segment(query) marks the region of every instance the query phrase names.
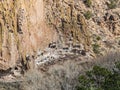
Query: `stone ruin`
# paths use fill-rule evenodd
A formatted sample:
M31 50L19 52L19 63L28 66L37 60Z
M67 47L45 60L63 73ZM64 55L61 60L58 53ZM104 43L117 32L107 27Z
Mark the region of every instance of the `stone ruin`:
M35 60L35 64L36 68L38 64L38 66L43 64L47 62L57 61L59 58L63 58L69 55L77 55L81 56L79 55L86 56L86 52L87 53L85 50L83 45L81 44L79 44L73 45L70 41L66 44L68 45L62 45L60 48L57 44L57 42L53 42L49 44L47 48L43 51L39 50L37 54L37 58Z

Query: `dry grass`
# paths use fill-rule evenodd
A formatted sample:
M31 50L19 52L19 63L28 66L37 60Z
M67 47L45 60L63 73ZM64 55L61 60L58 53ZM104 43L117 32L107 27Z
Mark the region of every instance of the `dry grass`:
M120 57L120 53L111 53L107 54L107 55L96 60L88 61L77 59L77 58L70 60L70 58L66 58L69 59L64 62L58 63L57 63L54 65L49 66L48 70L44 72L42 71L38 71L33 69L33 70L27 72L25 75L24 79L25 81L20 83L19 86L21 89L16 88L16 90L75 90L75 88L78 82L78 76L93 67L95 64L103 66L109 68L114 67L114 62L119 61ZM9 89L5 89L3 90L7 90ZM13 90L11 89L10 89L8 90Z
M109 68L114 67L114 62L119 61L120 55L120 53L109 53L109 54L96 60L94 60L94 62L89 61L87 62L88 61L74 60L68 60L65 62L57 64L50 66L49 67L48 71L44 72L38 71L40 72L36 71L31 71L26 74L26 80L28 81L26 85L24 83L25 89L26 90L75 90L75 88L78 82L77 80L79 75L84 73L86 71L93 67L95 64L104 66L105 67Z

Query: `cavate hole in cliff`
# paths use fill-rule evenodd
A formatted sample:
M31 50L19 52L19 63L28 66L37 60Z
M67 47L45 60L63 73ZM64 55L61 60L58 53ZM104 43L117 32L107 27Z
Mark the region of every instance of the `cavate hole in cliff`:
M112 0L52 0L12 0L14 1L6 0L2 0L0 3L0 82L11 82L9 83L0 84L0 90L2 86L7 85L11 85L4 87L10 90L16 90L17 86L19 86L20 90L76 90L76 85L80 82L76 79L83 73L91 68L96 64L104 65L104 63L110 67L114 64L111 62L119 61L119 54L114 52L120 50L120 19L119 8L116 3ZM109 53L109 52L113 53L107 56L106 56L104 61L104 56ZM15 87L13 82L17 85ZM96 59L100 57L100 60Z

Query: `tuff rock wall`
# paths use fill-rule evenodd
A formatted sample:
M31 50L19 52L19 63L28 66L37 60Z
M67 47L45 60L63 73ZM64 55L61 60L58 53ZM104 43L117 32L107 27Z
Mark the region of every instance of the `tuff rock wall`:
M55 34L55 32L54 31L49 29L44 22L44 5L43 0L0 0L0 58L1 56L0 65L1 69L7 69L14 66L22 60L24 65L27 63L26 58L26 56L31 55L35 56L34 55L39 49L43 49L47 46L49 42L53 41Z
M62 45L60 47L65 46L67 45L69 41L71 41L73 45L78 45L82 44L83 47L85 52L89 52L96 55L103 55L109 51L112 50L119 50L120 44L120 0L0 0L0 57L1 55L0 62L0 67L4 69L15 66L17 62L18 63L22 60L24 65L27 65L26 56L35 56L36 52L40 49L44 49L49 43L53 41L57 41L58 45Z
M67 45L68 41L72 41L73 45L77 45L82 44L84 48L85 51L90 52L96 55L104 55L110 51L113 50L119 50L120 34L120 0L44 0L45 4L45 12L46 16L45 19L47 24L54 28L57 32L59 36L60 41L63 45Z
M46 16L45 18L47 22L46 23L56 29L57 33L58 33L59 37L61 43L66 45L70 39L72 41L73 45L79 44L83 44L84 47L86 51L88 51L90 44L91 46L90 34L89 29L87 25L87 21L86 21L84 16L81 12L81 11L77 9L77 5L75 4L81 5L83 4L79 3L78 4L79 0L46 0L44 1L45 3L45 12ZM82 0L80 0L81 3ZM83 9L81 8L80 8L81 10Z

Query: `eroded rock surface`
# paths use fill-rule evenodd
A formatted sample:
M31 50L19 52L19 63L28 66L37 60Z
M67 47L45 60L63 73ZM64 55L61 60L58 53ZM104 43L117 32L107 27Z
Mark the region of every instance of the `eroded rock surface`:
M89 0L92 3L87 2L88 0L45 0L45 3L46 23L56 29L63 46L68 44L71 39L71 41L73 45L80 44L78 45L82 44L85 51L86 51L97 54L96 53L96 52L103 55L110 50L119 50L119 45L118 45L120 30L120 16L119 12L120 8L119 9L120 1L118 0L114 0L115 4L112 8L111 0ZM113 42L108 44L107 42ZM88 4L90 5L85 5Z
M36 51L40 49L44 49L51 41L55 40L55 31L54 31L47 27L44 21L44 5L43 0L5 0L1 0L0 3L0 57L4 60L1 60L0 64L4 64L0 69L5 69L5 70L16 65L17 62L20 62L20 60L23 60L23 64L25 65L27 63L26 58L27 55L35 55ZM4 61L5 59L5 63Z
M90 5L86 4L86 0L18 0L14 1L10 0L1 0L0 3L0 58L1 56L0 62L1 66L0 69L6 70L11 67L16 67L24 69L32 67L34 67L34 64L38 64L43 63L47 61L52 62L56 60L61 57L64 58L65 54L69 57L72 53L72 55L77 55L81 57L86 57L90 58L91 57L95 58L97 56L104 55L104 54L109 52L110 51L119 51L120 47L120 13L119 0L114 0L118 2L116 2L116 8L111 7L107 5L111 5L110 0L91 0L91 1ZM17 69L16 72L12 72L17 73Z

